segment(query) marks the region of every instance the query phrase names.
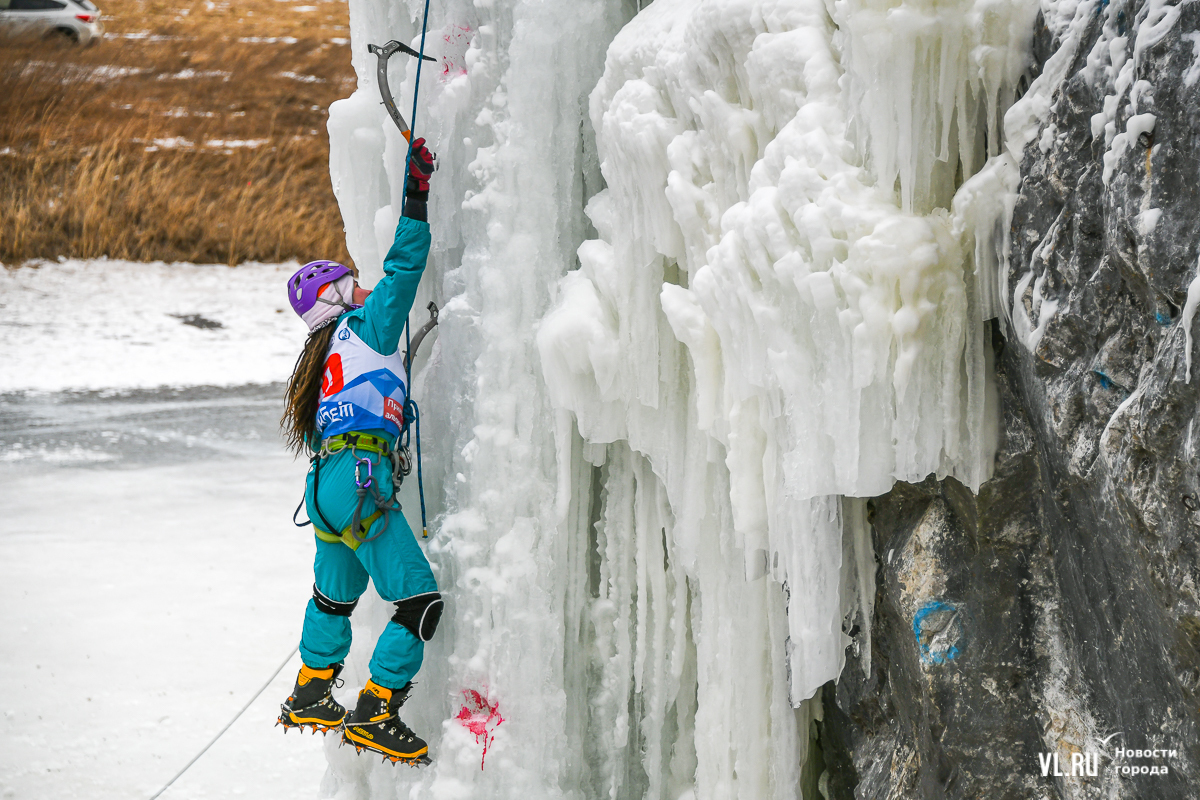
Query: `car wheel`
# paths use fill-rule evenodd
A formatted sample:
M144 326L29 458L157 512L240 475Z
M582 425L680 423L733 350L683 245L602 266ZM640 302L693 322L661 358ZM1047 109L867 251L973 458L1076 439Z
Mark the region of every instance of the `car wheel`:
M79 32L71 28L63 27L57 27L48 33L46 37L77 44L80 42L80 37Z

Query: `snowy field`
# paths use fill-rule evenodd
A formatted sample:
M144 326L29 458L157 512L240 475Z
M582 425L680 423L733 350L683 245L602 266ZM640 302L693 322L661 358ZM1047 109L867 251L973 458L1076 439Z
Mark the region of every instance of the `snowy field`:
M0 376L0 669L4 677L0 736L0 798L147 798L192 757L256 691L295 645L311 583L311 535L290 524L306 464L284 453L276 436L282 385L304 333L291 313L277 314L280 280L288 265L239 268L71 262L0 271L0 341L8 361ZM298 655L234 727L164 798L314 797L326 767L320 737L285 736L272 724L299 665ZM183 324L192 314L223 325L220 329Z
M282 282L298 265L244 265L233 269L226 266L69 260L0 270L0 340L6 347L7 364L0 372L0 393L16 391L110 390L167 386L234 386L285 381L303 342L304 328L287 306Z

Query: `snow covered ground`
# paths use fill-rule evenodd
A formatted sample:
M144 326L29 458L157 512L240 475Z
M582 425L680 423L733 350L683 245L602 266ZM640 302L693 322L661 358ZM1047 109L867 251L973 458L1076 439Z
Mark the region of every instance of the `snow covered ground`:
M36 263L26 267L0 269L0 341L5 345L6 363L0 371L0 393L22 390L50 391L208 385L231 386L287 380L305 331L290 309L280 286L297 265L203 265L70 260Z
M0 798L145 798L158 789L250 698L295 645L311 583L311 535L290 524L306 464L284 453L276 437L283 377L304 334L291 313L277 314L281 266L238 268L74 262L0 272L0 297L5 305L0 341L7 362L0 374L0 673L5 677L0 696ZM164 798L314 797L326 767L320 737L284 736L272 723L299 666L297 656L235 726ZM198 315L224 324L219 330L191 327L169 314ZM91 391L13 391L17 389L58 390L69 385ZM148 388L160 382L160 374L176 388Z

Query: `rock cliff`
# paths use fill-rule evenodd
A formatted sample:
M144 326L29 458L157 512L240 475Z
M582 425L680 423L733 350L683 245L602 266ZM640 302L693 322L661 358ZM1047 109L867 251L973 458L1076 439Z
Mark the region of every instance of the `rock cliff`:
M1033 49L1039 69L1055 53L1069 64L1054 87L1042 130L1024 150L1000 283L1016 320L994 322L992 342L1003 417L995 473L975 497L952 480L899 485L869 505L878 565L869 675L852 656L836 686L827 685L819 734L827 798L1194 798L1200 790L1200 543L1200 478L1197 470L1200 418L1200 355L1190 329L1200 286L1196 279L1200 230L1200 3L1100 3L1072 32L1052 33L1040 19ZM1133 758L1120 749L1166 751Z

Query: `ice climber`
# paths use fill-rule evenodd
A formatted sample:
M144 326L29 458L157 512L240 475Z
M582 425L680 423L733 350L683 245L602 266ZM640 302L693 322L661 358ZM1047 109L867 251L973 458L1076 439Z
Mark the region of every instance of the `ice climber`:
M422 662L424 645L435 632L443 607L432 570L395 498L396 485L409 468L407 453L399 444L407 400L406 369L398 344L426 264L430 241L426 209L433 160L422 138L414 141L406 185L406 205L384 264L384 275L372 292L360 288L349 268L331 261L309 262L288 280L289 301L311 330L287 386L283 430L292 450L314 452L303 499L316 533L313 598L307 603L300 646L303 664L290 697L281 707L280 725L327 731L341 725L343 742L382 754L394 762L427 763L427 744L403 723L398 715ZM396 605L396 612L378 639L369 665L370 677L350 714L331 696L351 644L350 616L370 578L382 599Z

